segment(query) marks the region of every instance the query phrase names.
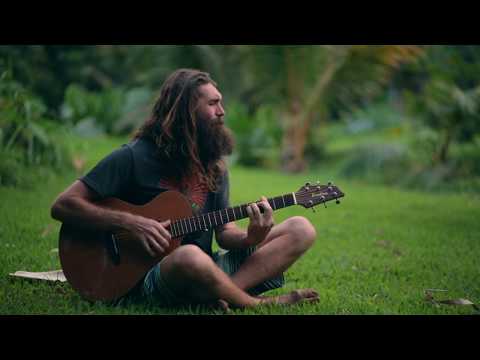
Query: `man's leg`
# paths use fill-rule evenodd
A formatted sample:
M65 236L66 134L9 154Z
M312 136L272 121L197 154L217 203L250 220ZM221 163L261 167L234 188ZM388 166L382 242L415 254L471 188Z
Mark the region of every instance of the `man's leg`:
M209 303L222 299L233 306L241 308L248 307L252 307L260 304L262 300L252 297L233 283L231 279L214 263L212 259L199 248L191 245L187 245L179 248L163 260L161 264L161 276L170 289L179 296L193 303Z
M293 217L278 225L273 228L263 243L259 246L258 250L249 257L232 277L232 280L240 289L245 290L251 289L267 280L282 274L312 246L317 236L315 229L309 221L302 217ZM301 292L307 296L313 295L310 292Z
M294 304L303 300L319 295L309 290L294 292L290 294L274 297L253 297L245 292L246 288L240 287L224 272L215 264L211 258L198 247L186 245L179 248L161 262L161 273L163 279L170 289L183 298L195 303L210 303L218 301L222 301L239 308L252 307L263 304ZM305 230L306 222L301 218L294 218L273 229L260 249L256 253L264 249L260 254L269 254L274 247L267 247L273 240L282 237L284 226L293 229L293 238L302 237L295 247L289 247L286 260L280 262L280 265L275 267L281 271L287 262L293 262L310 247L315 237L313 226L308 234L309 229ZM248 275L251 271L255 272L255 262L250 266L251 260L242 266L241 270ZM261 282L269 278L270 270L261 274L263 275L243 283L248 284L256 281ZM291 231L286 231L287 238L291 238ZM262 260L265 255L255 257L254 259Z

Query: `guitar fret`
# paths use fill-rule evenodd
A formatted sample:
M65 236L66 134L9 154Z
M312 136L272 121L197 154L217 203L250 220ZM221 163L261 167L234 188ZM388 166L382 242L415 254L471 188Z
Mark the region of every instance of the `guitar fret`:
M211 221L210 214L211 213L207 214L208 216L208 218L209 222L211 228L212 226L212 222Z
M227 222L225 223L229 223L230 221L228 213L228 209L225 209L226 216L227 218Z
M272 201L272 206L273 210L276 210L277 208L275 202L275 198L273 198Z
M283 205L284 209L286 207L285 202L284 196L282 196Z
M204 214L203 216L202 214L202 218L204 225L204 229L207 230L208 230L205 220Z

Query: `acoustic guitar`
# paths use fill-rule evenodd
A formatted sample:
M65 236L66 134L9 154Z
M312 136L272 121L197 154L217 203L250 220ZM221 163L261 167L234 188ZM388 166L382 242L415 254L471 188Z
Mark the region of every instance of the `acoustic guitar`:
M247 218L246 204L199 215L194 215L189 201L179 192L166 191L144 206L138 206L113 198L105 199L95 204L101 207L127 212L156 220L160 222L172 220L168 230L172 233L171 245L163 256L153 257L145 250L139 241L132 240L130 234L125 232L112 233L85 229L66 223L62 224L59 237L59 255L64 274L68 282L84 298L91 301L110 301L118 299L127 294L145 276L148 271L181 245L183 238L187 235L209 230L228 223ZM337 187L332 184L324 185L307 183L299 191L267 200L274 211L298 204L308 209L332 200L338 201L346 195Z

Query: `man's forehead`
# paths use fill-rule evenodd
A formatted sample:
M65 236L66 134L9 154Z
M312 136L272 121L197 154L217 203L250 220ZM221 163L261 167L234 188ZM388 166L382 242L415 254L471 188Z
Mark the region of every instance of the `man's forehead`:
M200 87L200 91L201 95L209 100L213 100L222 99L222 95L221 94L215 86L211 84L207 84Z

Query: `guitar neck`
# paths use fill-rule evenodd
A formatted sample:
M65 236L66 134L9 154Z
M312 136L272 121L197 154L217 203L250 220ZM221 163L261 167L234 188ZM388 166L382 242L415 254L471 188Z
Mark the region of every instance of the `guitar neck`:
M171 223L170 228L173 238L182 237L191 234L204 231L208 231L219 226L235 221L241 220L248 217L247 208L249 204L243 204L245 205L240 205L188 218L177 220ZM273 211L275 211L298 204L294 193L289 194L267 199Z

